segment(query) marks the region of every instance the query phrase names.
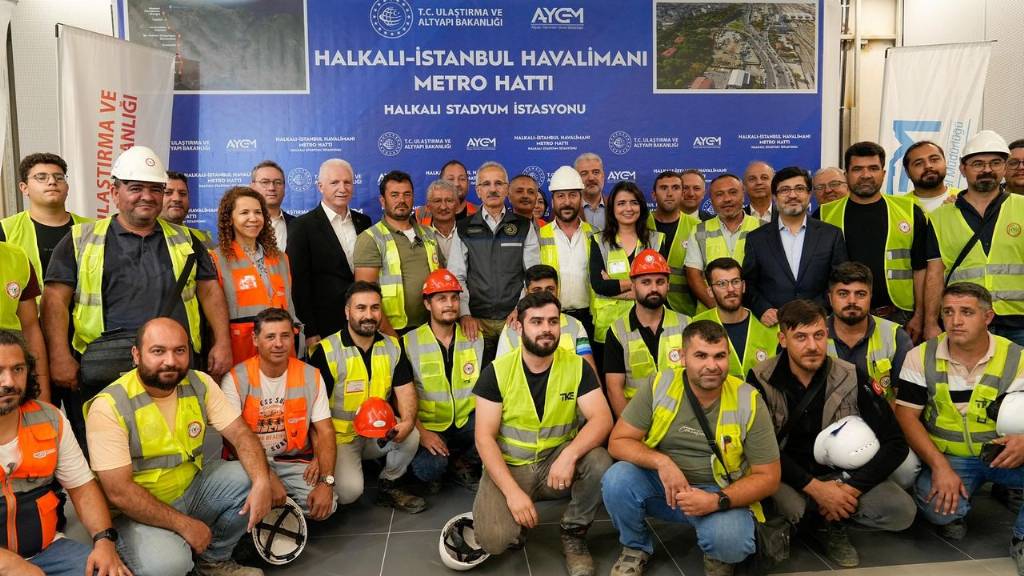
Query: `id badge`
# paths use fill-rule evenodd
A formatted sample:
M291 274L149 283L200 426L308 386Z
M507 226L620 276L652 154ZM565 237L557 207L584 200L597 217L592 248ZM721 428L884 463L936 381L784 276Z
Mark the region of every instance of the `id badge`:
M365 389L365 380L351 380L346 382L345 387L345 393L362 393Z
M611 274L622 274L627 272L627 263L620 261L610 262L608 273Z

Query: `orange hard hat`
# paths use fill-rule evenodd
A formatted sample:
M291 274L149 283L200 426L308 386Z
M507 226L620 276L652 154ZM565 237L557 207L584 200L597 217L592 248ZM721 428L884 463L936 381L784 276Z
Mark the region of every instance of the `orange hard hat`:
M384 438L397 423L394 412L387 401L378 397L370 397L360 405L356 413L354 421L354 427L357 434L363 437L372 438Z
M422 294L426 296L438 293L449 292L462 292L462 287L457 278L445 268L438 268L429 274L426 279L423 287Z
M666 260L658 251L651 249L644 249L633 260L630 271L630 277L632 278L643 275L652 274L661 274L670 275L670 269Z

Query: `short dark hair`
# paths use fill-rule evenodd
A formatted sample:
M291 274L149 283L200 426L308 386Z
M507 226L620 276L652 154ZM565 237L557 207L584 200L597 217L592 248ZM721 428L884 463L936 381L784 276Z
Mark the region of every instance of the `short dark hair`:
M829 277L829 291L837 284L865 283L870 289L873 285L873 275L869 267L860 262L852 261L848 261L834 267L831 271Z
M701 178L702 181L706 183L706 178L704 174L700 170L691 168L689 169L684 169L677 174L682 178L683 176L691 174L696 175Z
M551 279L558 283L559 281L557 270L552 266L543 264L538 264L532 266L525 271L525 285L528 286L533 282L547 279Z
M908 170L910 161L910 153L919 148L929 145L936 147L939 151L941 155L945 158L945 153L942 147L938 144L929 140L920 140L908 147L901 160L904 170ZM1022 140L1022 145L1024 145L1024 140Z
M708 343L715 343L719 342L723 339L727 338L727 334L723 326L710 320L698 320L689 323L683 331L682 338L685 346L689 344L695 337L699 337L704 341Z
M379 186L380 195L384 196L387 183L392 182L401 183L408 182L411 188L413 188L413 183L410 175L404 171L396 170L392 170L384 175L381 179Z
M739 182L742 186L743 182L742 178L734 174L729 172L725 172L714 177L709 184L709 189L713 185L718 181L726 178L730 178L734 179Z
M776 195L779 184L783 181L797 177L802 177L809 191L812 187L812 179L810 173L806 170L797 166L789 166L779 170L774 175L771 182L771 191L772 195Z
M813 324L820 320L825 321L827 317L825 309L819 304L810 300L804 299L794 299L781 307L778 311L778 321L781 330L786 331L791 330L800 326L805 326Z
M557 297L548 292L534 292L526 295L519 301L516 308L517 314L517 318L521 323L525 317L526 310L543 307L548 305L553 304L561 311L561 304Z
M190 350L192 347L191 340L188 336L188 331L182 323L176 319L171 317L163 317L159 316L149 320L144 323L136 330L135 339L135 345L141 353L143 348L142 345L145 335L148 331L151 324L161 319L169 319L182 328L186 335L186 343Z
M852 144L848 147L844 154L844 166L848 169L850 162L853 157L867 157L878 156L883 167L885 166L886 156L885 150L877 143L869 141L863 141Z
M529 174L523 173L513 176L509 181L510 185L514 180L525 178L531 180L539 189L539 185L538 181L534 177Z
M259 335L264 324L275 322L288 321L290 326L294 327L294 320L289 312L281 308L271 307L263 310L256 315L254 321L254 330L255 334Z
M651 189L656 190L657 188L658 182L663 179L672 178L678 178L682 181L682 176L680 173L670 170L660 172L655 178L654 183Z
M971 282L958 282L946 286L943 291L943 297L948 295L961 296L968 296L975 297L981 303L983 308L991 309L993 301L990 291L981 285Z
M0 329L0 346L15 346L20 348L23 354L28 371L26 384L25 401L38 398L40 391L40 387L37 379L36 364L36 359L31 353L25 340L20 332L4 329Z
M740 270L742 275L742 266L738 261L731 257L720 257L708 263L705 268L704 275L706 280L710 285L712 272L715 270Z
M167 170L166 172L168 180L177 180L182 181L188 188L188 177L183 173L171 170Z
M1024 148L1024 138L1020 138L1022 139L1017 139L1009 143L1008 148L1011 150L1019 148Z
M51 164L59 166L64 174L67 175L67 164L63 158L56 154L50 153L34 153L24 157L19 164L19 181L25 183L32 168L39 164Z
M285 175L285 172L279 164L272 160L267 159L260 162L251 170L251 176L250 178L251 182L255 182L256 177L256 173L259 169L266 168L273 168L280 172L283 179Z
M368 292L373 292L382 297L382 292L379 284L375 282L370 282L362 280L358 280L353 282L345 292L345 304L347 305L354 294Z
M450 166L460 166L468 175L468 170L464 163L456 159L453 159L443 164L439 172L439 178Z

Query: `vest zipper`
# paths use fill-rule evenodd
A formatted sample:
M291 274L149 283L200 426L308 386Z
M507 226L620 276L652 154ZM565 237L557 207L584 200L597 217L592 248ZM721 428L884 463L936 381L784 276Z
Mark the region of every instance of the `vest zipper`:
M17 502L12 490L10 476L8 475L3 481L3 486L2 491L7 504L7 548L13 552L18 554L18 538L16 521L17 513Z
M970 432L968 426L968 414L964 414L962 417L963 421L964 431L964 436L967 446L968 451L971 455L975 455L973 448L973 443Z

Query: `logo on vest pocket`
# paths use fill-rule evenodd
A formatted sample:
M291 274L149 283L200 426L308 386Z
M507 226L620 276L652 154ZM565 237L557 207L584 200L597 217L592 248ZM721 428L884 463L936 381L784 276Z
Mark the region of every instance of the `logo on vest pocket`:
M910 224L905 220L902 220L898 225L899 230L903 233L905 233L905 234L910 232L911 228Z
M239 279L238 286L239 290L244 290L256 288L257 284L256 276L252 275L246 275Z
M679 363L681 358L681 352L679 348L675 348L670 350L668 356L669 360L674 363Z
M762 349L758 349L755 354L755 356L758 362L760 362L766 360L768 356L766 350Z
M1020 223L1012 222L1007 225L1006 231L1008 235L1015 238L1021 235L1022 229Z
M573 392L569 392L565 393L560 393L560 397L562 401L571 401L575 399L575 393Z
M471 362L466 362L463 367L463 371L465 375L472 375L475 371L475 365Z
M511 236L515 236L518 232L518 227L515 223L510 223L505 225L503 230L506 235Z
M32 455L34 459L42 459L55 452L56 452L56 449L52 448L35 452Z
M189 424L187 429L189 437L194 439L198 437L202 432L202 424L198 421L194 421Z
M8 296L13 299L18 299L21 293L21 288L18 283L14 281L11 281L6 284L5 290Z

